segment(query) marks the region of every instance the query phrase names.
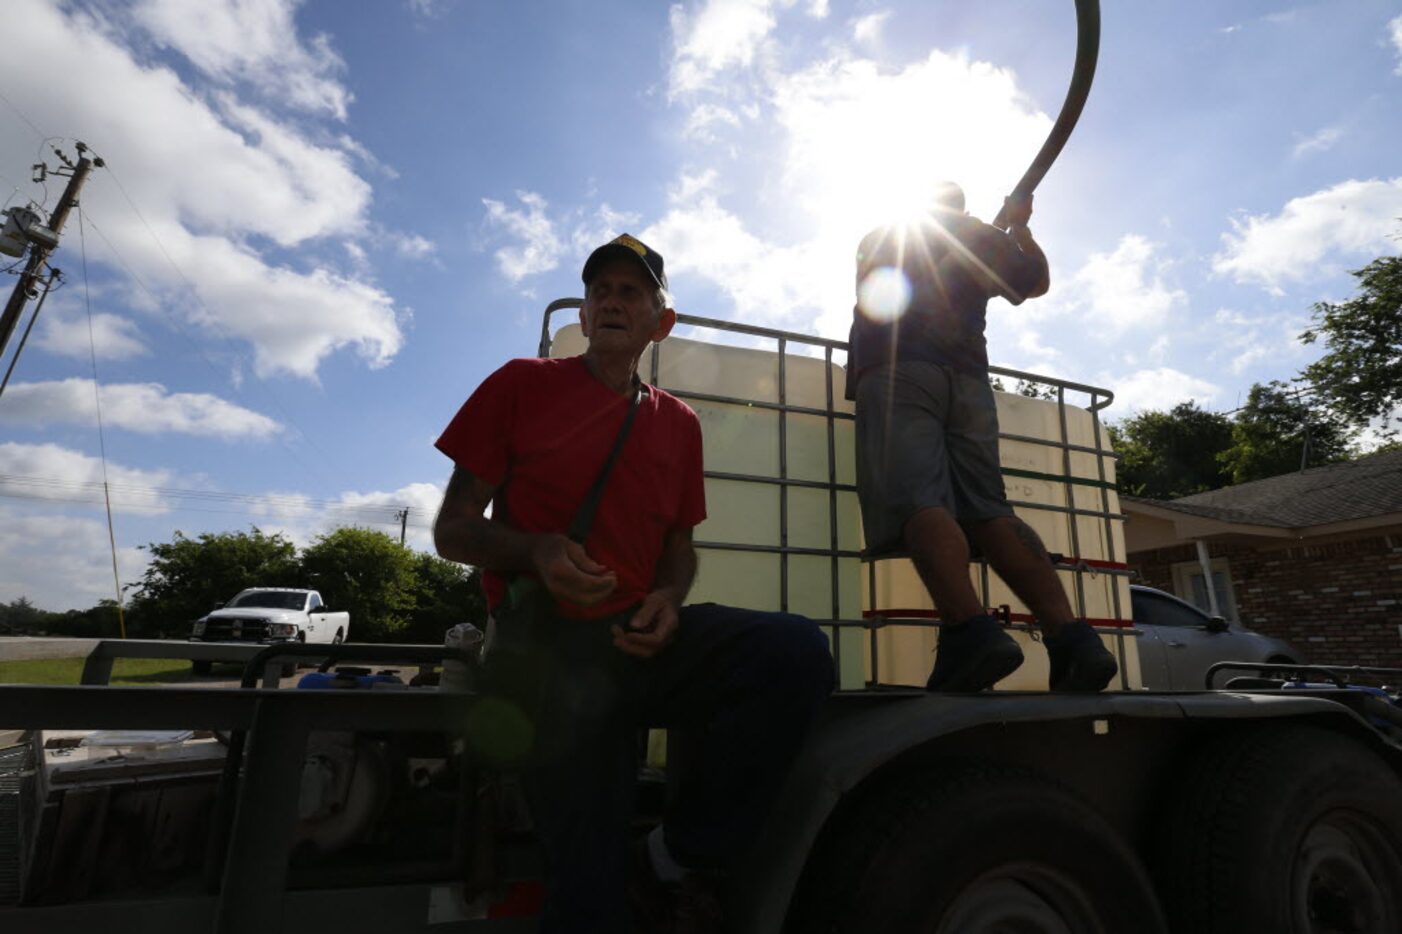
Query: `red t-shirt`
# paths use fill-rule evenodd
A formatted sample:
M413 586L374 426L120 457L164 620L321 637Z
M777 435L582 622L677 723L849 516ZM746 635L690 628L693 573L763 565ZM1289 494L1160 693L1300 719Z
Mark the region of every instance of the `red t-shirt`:
M526 532L566 532L616 440L631 399L609 390L590 373L582 357L562 359L516 359L489 376L464 404L435 444L460 467L498 488L495 510L500 517L504 484L506 522ZM560 609L569 617L594 618L616 613L638 602L651 590L666 531L693 527L705 518L701 433L697 416L687 405L665 392L650 386L607 482L585 547L591 558L617 573L617 589L604 602L587 608L564 603ZM505 593L506 581L499 575L486 570L483 581L490 606L495 606Z

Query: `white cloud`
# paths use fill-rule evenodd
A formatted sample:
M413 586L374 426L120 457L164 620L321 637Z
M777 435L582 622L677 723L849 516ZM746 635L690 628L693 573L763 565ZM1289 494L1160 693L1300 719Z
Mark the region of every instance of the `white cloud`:
M1340 127L1325 127L1308 137L1297 142L1292 149L1292 155L1297 158L1310 153L1326 151L1334 146L1343 135Z
M112 595L111 559L106 526L102 519L76 518L53 510L72 511L79 502L90 515L102 514L102 474L99 460L53 445L0 444L0 602L26 595L44 609L84 608ZM256 497L239 497L239 505L251 512L257 526L267 533L282 533L301 548L310 544L317 536L346 525L377 529L399 539L399 509L408 507L406 545L421 551L433 552L431 525L443 496L443 485L416 481L392 491L344 492L331 501L315 500L302 493L271 491ZM150 488L168 487L173 479L168 471L131 470L108 462L114 514L182 513L181 495L163 496ZM126 584L139 578L150 556L137 548L118 547L119 578ZM131 519L117 522L118 539L131 538ZM152 533L158 541L168 537L171 518L165 517L160 531ZM191 525L180 525L193 535L203 531L198 514Z
M117 267L119 257L156 296L149 310L195 323L220 337L249 342L254 350L254 369L261 374L285 372L313 379L323 357L341 348L355 348L372 366L388 362L403 344L392 297L369 282L337 274L307 254L269 261L270 243L289 251L309 247L326 238L363 236L372 188L354 172L344 147L313 142L325 134L270 115L225 89L214 92L184 82L172 69L139 62L118 32L81 11L40 0L11 0L6 14L25 25L22 48L0 58L0 86L25 112L42 115L45 132L72 133L78 127L112 170L96 172L83 192L91 257ZM260 62L262 53L220 58L227 17L246 13L222 3L210 6L220 27L199 53L213 70ZM11 132L0 138L0 164L29 164L36 141ZM148 16L173 16L169 31L183 36L185 9L203 11L205 6L149 4L140 8ZM49 82L51 73L82 74L81 82ZM139 217L123 195L125 191L140 209Z
M104 427L149 435L173 433L226 439L269 439L281 429L278 423L270 418L217 397L201 393L171 393L157 383L109 384L101 386L101 402ZM38 428L67 424L96 425L95 399L92 380L72 378L64 380L13 384L7 390L4 408L0 408L0 423Z
M592 217L586 217L575 224L570 236L570 244L575 253L582 259L599 246L628 231L639 229L641 222L641 216L635 213L618 211L605 202L598 207Z
M1106 414L1111 418L1125 417L1139 411L1152 410L1165 411L1182 402L1192 400L1202 405L1214 400L1221 390L1217 385L1170 367L1161 367L1139 370L1126 376L1102 375L1095 381L1100 385L1113 386L1116 399Z
M525 210L510 208L500 201L484 198L483 203L487 210L487 220L490 225L501 228L521 242L500 248L494 253L500 272L515 284L527 276L552 270L558 266L563 250L563 244L552 221L547 214L547 201L537 193L517 190L516 195Z
M777 24L770 0L708 0L700 10L690 15L679 4L671 8L671 26L676 48L671 73L671 91L673 95L699 90L720 72L730 68L747 68L752 65L764 42Z
M853 37L859 44L873 44L880 41L884 27L891 15L891 11L882 11L864 16L856 20L853 26Z
M693 108L688 117L683 133L686 138L696 139L708 143L717 141L717 127L726 126L737 129L740 125L740 119L733 109L719 105L707 103Z
M1274 379L1282 368L1305 363L1306 352L1298 336L1308 325L1308 317L1275 313L1252 316L1230 309L1223 308L1218 310L1203 331L1210 343L1208 359L1214 362L1225 359L1232 375L1240 377L1258 364L1267 363Z
M407 0L409 8L414 15L424 18L435 18L445 12L448 0Z
M742 219L722 205L711 186L716 176L708 174L698 177L685 177L672 193L669 211L640 235L644 241L654 245L667 256L669 273L674 279L679 275L693 274L710 280L730 298L745 320L758 323L795 324L798 311L831 308L830 274L814 275L815 270L838 271L846 290L851 288L851 244L840 247L840 257L818 252L827 245L821 241L782 247L766 243L747 229Z
M56 611L91 608L101 599L115 599L112 562L107 526L102 520L58 514L48 514L0 505L0 601L8 602L25 596L41 609ZM118 577L124 585L139 579L149 560L149 555L136 547L117 548Z
M98 359L123 360L147 354L148 349L135 322L125 317L104 312L93 313L91 321L91 340L87 315L82 308L71 304L56 308L47 305L35 338L36 346L55 354L87 360L94 353Z
M407 546L423 551L434 552L431 526L443 496L443 486L419 481L392 491L344 492L331 504L315 502L301 493L272 493L267 496L268 502L255 508L259 527L268 534L279 532L302 548L311 544L316 537L340 527L353 526L366 527L386 532L397 539L400 531L399 509L408 507L409 513L405 529Z
M1113 251L1108 253L1093 253L1079 271L1072 276L1064 288L1053 292L1058 307L1080 311L1088 320L1097 322L1096 335L1104 339L1113 338L1131 329L1151 330L1168 323L1172 310L1185 305L1187 293L1166 283L1164 275L1166 264L1158 255L1159 246L1137 234L1124 235Z
M176 49L205 74L222 84L245 80L265 93L306 111L324 112L344 121L352 97L338 77L346 68L325 35L318 35L305 44L297 34L294 17L301 0L202 0L198 4L179 0L140 0L132 11L133 18L161 44Z
M749 74L711 75L707 87L687 97L686 113L723 139L728 126L708 118L714 107L730 108L738 95L746 122L761 122L778 130L778 150L770 157L778 183L763 191L761 205L730 205L723 177L714 169L683 171L671 193L667 213L641 235L668 256L670 269L704 278L728 295L747 320L817 329L831 336L845 335L851 314L833 296L851 296L853 252L862 232L923 207L932 185L943 177L961 180L976 213L1001 201L1002 187L1019 175L1044 138L1051 120L1026 98L1009 71L936 50L923 59L894 70L838 47L819 60L786 72L770 62L763 74L764 93L747 100ZM765 211L767 229L757 229L744 220L751 207ZM694 62L679 39L676 68Z
M1402 177L1389 180L1349 180L1323 190L1289 201L1277 216L1258 215L1232 220L1233 231L1223 235L1223 250L1213 258L1213 270L1243 283L1256 283L1279 295L1283 282L1307 280L1334 270L1323 262L1333 255L1368 256L1396 249L1389 237L1397 232L1402 211Z
M973 212L998 204L1009 179L1017 178L1044 139L1052 121L1023 94L1011 71L935 49L924 59L894 72L872 60L838 55L773 80L772 100L776 119L787 135L781 164L787 188L807 205L815 218L844 227L846 237L924 206L933 184L946 177L962 184Z
M366 166L390 179L397 179L401 176L396 169L382 161L358 141L343 133L336 137L337 144L346 152L361 160Z
M1402 77L1402 16L1398 16L1392 20L1387 25L1391 41L1398 57L1398 64L1393 72Z
M1264 360L1272 358L1273 349L1263 344L1258 344L1253 346L1249 346L1244 350L1232 358L1230 365L1231 372L1235 376L1240 376L1252 366Z
M400 256L411 259L425 259L433 255L436 251L436 246L433 242L418 234L411 234L395 233L389 237L396 251Z
M9 442L0 444L0 494L12 498L69 502L102 503L103 466L101 459L53 444L25 444ZM168 485L172 478L171 472L163 469L147 470L126 467L108 460L106 467L106 478L111 487L113 511L140 514L166 513L169 505L155 488Z

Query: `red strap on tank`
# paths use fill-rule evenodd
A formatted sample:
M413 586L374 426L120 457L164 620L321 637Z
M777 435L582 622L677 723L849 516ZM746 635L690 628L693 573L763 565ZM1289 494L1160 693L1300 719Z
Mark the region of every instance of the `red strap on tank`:
M920 619L941 620L940 615L934 609L912 608L888 608L863 611L863 619L882 618L891 620L908 619ZM1111 628L1133 628L1133 619L1084 617L1093 627ZM993 615L1015 622L1035 623L1035 617L1028 613L994 613Z

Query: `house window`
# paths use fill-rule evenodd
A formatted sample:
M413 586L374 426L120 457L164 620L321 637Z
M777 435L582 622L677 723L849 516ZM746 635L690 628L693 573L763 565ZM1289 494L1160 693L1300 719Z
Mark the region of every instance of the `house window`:
M1174 594L1210 615L1212 611L1207 589L1207 583L1201 564L1196 561L1177 563L1172 568ZM1228 560L1222 556L1210 560L1212 584L1215 591L1220 615L1234 622L1239 622L1231 582Z

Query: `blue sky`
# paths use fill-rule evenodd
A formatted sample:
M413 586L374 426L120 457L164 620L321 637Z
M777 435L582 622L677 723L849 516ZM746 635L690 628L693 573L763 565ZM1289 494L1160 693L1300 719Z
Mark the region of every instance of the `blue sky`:
M423 548L449 466L430 443L470 390L504 359L533 353L544 304L581 291L577 273L589 248L627 229L666 255L679 310L843 337L850 313L853 248L868 227L921 201L924 186L947 176L964 182L973 212L989 218L1040 144L1064 96L1074 48L1073 3L796 0L511 3L480 0L137 0L126 3L8 0L11 39L0 67L0 177L7 204L54 204L63 183L29 184L29 165L82 138L110 163L93 176L55 258L68 283L51 297L0 404L0 601L26 595L48 609L85 606L112 592L90 356L95 352L121 581L139 578L146 542L255 524L305 542L341 522L398 530L394 511L408 506L410 543ZM1374 0L1298 4L1195 0L1176 4L1108 4L1097 80L1076 135L1038 192L1033 228L1051 258L1053 291L1017 309L995 302L988 327L993 362L1114 388L1117 417L1194 398L1208 409L1232 410L1253 382L1289 378L1320 351L1297 343L1313 302L1348 297L1351 269L1397 250L1402 226L1402 2Z

